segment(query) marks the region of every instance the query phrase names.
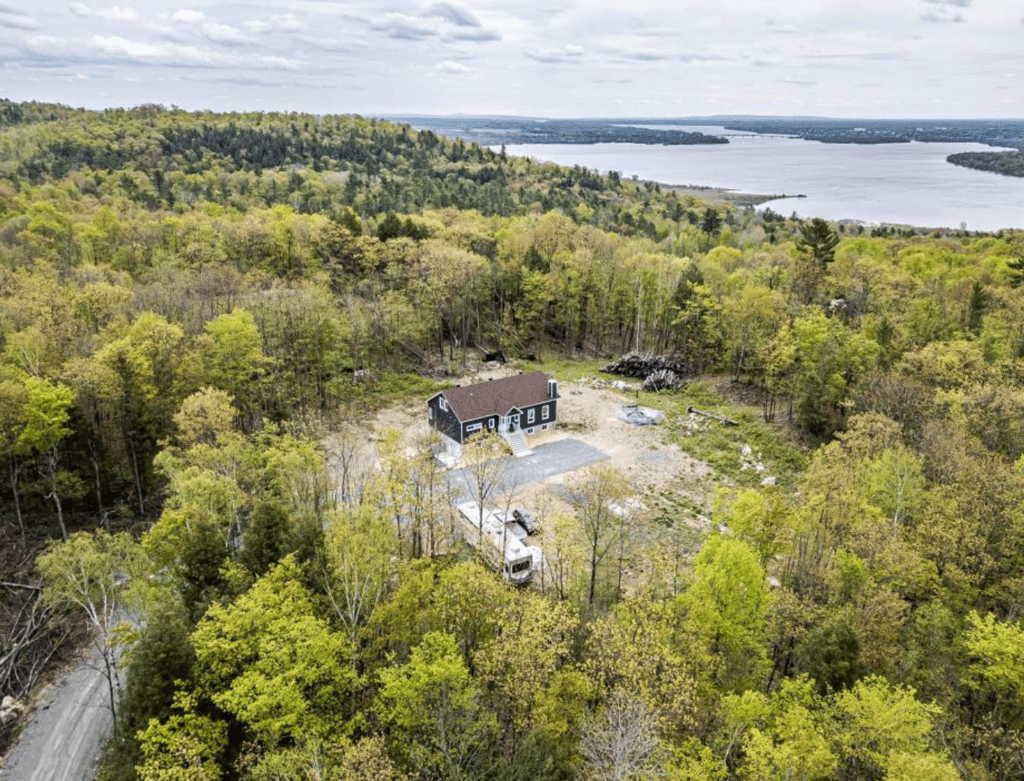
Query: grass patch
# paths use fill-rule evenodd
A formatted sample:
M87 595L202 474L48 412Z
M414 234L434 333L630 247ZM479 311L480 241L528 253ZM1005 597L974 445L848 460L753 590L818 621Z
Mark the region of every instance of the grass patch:
M672 527L680 524L682 518L697 519L703 512L703 508L700 504L689 497L667 489L654 496L649 496L648 500L652 505L651 517L652 521L666 527Z
M343 380L344 384L339 390L339 394L345 403L354 408L366 408L372 411L379 410L392 405L413 402L423 403L440 390L452 386L452 383L440 383L436 380L413 373L381 372L364 381Z
M716 393L696 381L675 392L641 393L639 399L641 404L665 411L672 439L686 452L712 466L719 474L729 477L742 487L757 487L767 475L775 476L784 488L793 489L806 468L808 459L804 453L768 427L750 409L727 403ZM726 417L737 422L739 426L728 426L714 419L700 418L695 426L690 426L687 408L691 406ZM751 456L745 460L740 453L744 445L751 447ZM765 466L761 473L751 467L758 462Z
M600 368L607 364L607 360L573 360L542 356L542 360L535 362L521 362L523 371L543 371L553 376L556 380L568 382L578 382L583 379L598 376L611 376L609 375L601 375Z

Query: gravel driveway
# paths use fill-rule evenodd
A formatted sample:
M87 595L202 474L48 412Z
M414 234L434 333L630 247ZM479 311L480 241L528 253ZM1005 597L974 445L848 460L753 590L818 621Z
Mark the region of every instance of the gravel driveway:
M85 659L46 691L25 729L0 771L0 781L90 781L95 778L101 745L112 724L107 679L98 669L101 662L98 652L91 648Z
M609 459L609 455L590 445L576 439L562 439L537 446L532 454L521 458L511 458L505 481L506 486L519 487L544 480L551 477L571 472L597 462ZM466 468L451 471L448 475L449 484L460 494L455 504L473 500L472 478L467 479Z

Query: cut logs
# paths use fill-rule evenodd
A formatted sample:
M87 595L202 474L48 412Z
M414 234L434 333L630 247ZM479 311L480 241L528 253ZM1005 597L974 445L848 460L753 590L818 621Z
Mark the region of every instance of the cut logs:
M677 355L659 355L648 353L643 354L633 352L625 355L601 368L603 372L636 378L643 380L643 389L649 391L674 390L681 386L685 377L693 373L691 367L684 357Z
M659 369L647 376L642 385L643 390L648 391L675 390L681 385L682 380L672 369Z
M685 358L679 355L658 355L650 353L642 353L631 352L601 368L602 372L643 379L660 370L672 370L676 375L687 376L692 374L692 368Z
M698 409L690 405L687 409L688 413L697 415L717 420L728 426L739 426L738 422L718 414Z

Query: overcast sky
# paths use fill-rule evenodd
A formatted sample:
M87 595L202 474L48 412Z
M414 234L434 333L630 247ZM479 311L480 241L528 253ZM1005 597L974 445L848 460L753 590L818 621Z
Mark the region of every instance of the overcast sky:
M118 3L0 0L0 97L58 102L91 108L159 103L190 109L281 110L378 115L393 113L491 113L543 116L678 116L735 113L853 117L1024 117L1024 0L675 0L659 3L618 0L386 0L382 2L302 0L173 3L123 0Z

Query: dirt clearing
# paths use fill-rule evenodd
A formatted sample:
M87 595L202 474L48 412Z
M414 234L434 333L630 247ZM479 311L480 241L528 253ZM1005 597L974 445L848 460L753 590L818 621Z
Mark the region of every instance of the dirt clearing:
M559 381L558 425L553 430L528 436L530 448L565 438L579 440L607 454L611 464L625 474L638 499L653 513L674 521L680 515L687 524L704 527L713 492L711 467L691 457L670 441L666 424L637 426L620 419L623 406L637 403L634 396L615 387L612 381L602 378L586 378L577 382ZM415 443L428 433L425 400L394 407L381 411L373 420L374 435L378 437L387 429L399 431L410 454L415 453ZM572 476L568 472L522 487L517 503L549 505L550 498L543 489L547 485L563 483ZM490 369L456 380L459 384L477 383L512 375L516 370L503 368Z

